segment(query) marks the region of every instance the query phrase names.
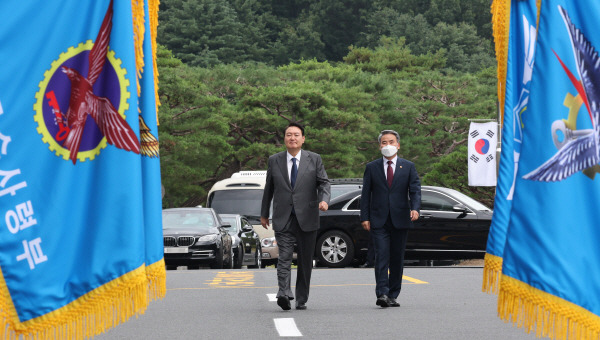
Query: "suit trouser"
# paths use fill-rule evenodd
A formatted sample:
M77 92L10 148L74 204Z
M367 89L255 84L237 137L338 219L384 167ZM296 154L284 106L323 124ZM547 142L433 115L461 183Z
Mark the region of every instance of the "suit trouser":
M286 296L293 300L293 296L291 289L291 265L293 257L294 248L294 244L297 243L297 263L298 267L297 272L295 295L298 303L306 303L308 299L312 269L313 256L315 249L317 231L312 231L306 232L301 229L295 215L291 215L282 231L275 231L275 236L279 250L277 269L278 284L279 289L276 297Z
M404 255L408 233L408 229L398 229L394 228L389 217L383 227L379 228L371 228L371 238L372 236L375 252L375 262L376 296L379 297L383 295L396 299L399 294L401 289L404 261Z

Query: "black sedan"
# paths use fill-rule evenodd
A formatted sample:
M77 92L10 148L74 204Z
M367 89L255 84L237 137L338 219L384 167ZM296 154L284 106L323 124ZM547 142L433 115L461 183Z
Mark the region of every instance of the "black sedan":
M218 214L224 222L230 224L231 226L228 231L232 238L232 244L234 256L233 268L240 268L244 265L246 265L250 268L261 268L261 262L262 254L260 238L258 234L254 230L252 226L246 217L238 214Z
M167 269L175 269L179 266L186 266L190 269L197 269L202 265L208 265L212 268L231 268L233 264L232 238L228 232L230 225L222 221L212 208L175 208L173 209L164 209L162 213L163 224L164 258Z
M481 203L453 189L430 186L422 186L422 199L420 217L414 224L415 228L409 231L405 255L405 259L432 260L478 258L484 258L489 229L491 224L492 210ZM329 210L321 213L316 250L316 257L320 264L329 267L342 267L352 264L365 262L370 233L362 228L360 220L360 202L361 190L356 190L336 197L330 201Z

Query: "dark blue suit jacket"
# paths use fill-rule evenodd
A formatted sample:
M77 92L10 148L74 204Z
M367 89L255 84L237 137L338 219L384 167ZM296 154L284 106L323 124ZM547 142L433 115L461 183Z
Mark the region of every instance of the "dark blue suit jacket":
M421 201L421 190L420 181L414 163L398 157L395 171L391 188L388 186L384 169L383 158L379 158L367 164L363 179L363 185L361 199L361 221L370 221L371 228L382 228L390 215L394 227L399 229L404 228L412 228L413 226L410 216L410 210L420 211Z

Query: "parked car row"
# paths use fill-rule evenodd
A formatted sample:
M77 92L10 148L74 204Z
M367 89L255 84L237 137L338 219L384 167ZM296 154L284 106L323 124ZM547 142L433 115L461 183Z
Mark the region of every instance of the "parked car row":
M491 224L492 210L481 203L453 189L431 186L423 186L421 192L422 197L420 216L408 234L405 258L430 260L480 258L484 258L489 229ZM316 257L320 264L329 267L342 267L355 263L365 262L369 241L369 232L362 228L360 218L360 206L361 190L355 190L331 199L328 211L321 213L317 244Z
M211 208L193 208L165 209L163 215L165 250L165 260L168 270L180 264L195 269L203 264L216 268L240 268L244 265L257 268L278 264L278 248L272 229L266 230L260 224L260 208L265 178L265 171L236 173L230 178L217 182L209 192L207 204ZM453 189L431 186L423 186L420 218L414 222L415 228L410 230L407 242L406 259L433 260L483 258L493 211L481 203ZM362 179L358 178L331 179L331 198L328 211L320 212L320 227L318 231L315 258L319 264L328 267L341 267L360 264L365 261L369 243L369 232L363 229L360 222L360 202ZM212 220L192 229L183 217L174 217L178 214L195 214L211 214Z
M184 208L164 209L162 214L163 226L164 260L167 269L175 269L179 266L185 266L189 269L197 269L201 266L209 266L216 269L225 268L241 268L243 264L251 268L261 268L261 250L260 239L244 216L228 214L220 216L211 208L196 208Z

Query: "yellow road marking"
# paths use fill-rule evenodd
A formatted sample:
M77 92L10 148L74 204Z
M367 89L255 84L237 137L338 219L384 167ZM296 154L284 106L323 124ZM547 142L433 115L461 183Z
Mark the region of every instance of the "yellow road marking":
M211 280L207 280L206 284L215 287L251 287L255 285L254 278L254 271L234 271L232 272L217 272L217 275Z
M428 282L419 280L419 279L414 278L406 276L403 276L403 280L406 280L411 282L415 284L429 284Z
M233 288L243 288L266 289L277 289L277 286L261 286L263 287L254 286L255 282L253 281L254 277L253 272L220 272L211 280L207 280L206 284L210 287L171 288L166 289L171 291L180 290L203 290L210 289ZM343 284L321 285L311 285L311 287L340 287L363 286L375 286L375 283L369 283L367 284ZM403 276L403 280L410 281L403 284L429 284L428 282L407 276Z

